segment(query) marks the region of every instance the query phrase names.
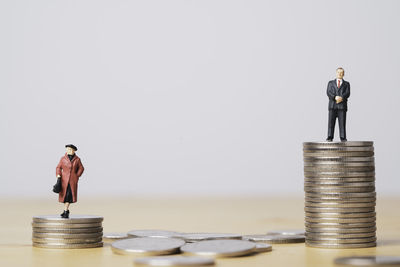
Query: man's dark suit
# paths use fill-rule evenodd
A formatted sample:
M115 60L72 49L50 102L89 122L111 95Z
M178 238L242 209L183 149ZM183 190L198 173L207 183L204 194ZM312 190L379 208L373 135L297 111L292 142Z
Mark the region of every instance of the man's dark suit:
M350 96L350 83L342 79L342 82L339 88L337 86L337 79L328 82L327 90L327 94L329 99L329 104L328 109L329 109L328 132L328 139L333 139L335 126L336 118L338 118L339 124L340 136L341 140L346 140L346 120L347 104L347 100ZM344 100L337 105L335 98L337 96L341 96Z

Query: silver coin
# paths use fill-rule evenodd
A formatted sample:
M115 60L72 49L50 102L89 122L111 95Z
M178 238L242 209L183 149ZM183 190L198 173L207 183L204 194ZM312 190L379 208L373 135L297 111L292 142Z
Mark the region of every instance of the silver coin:
M362 178L367 177L371 177L375 178L375 171L367 172L358 172L338 171L312 171L310 172L304 172L305 179L306 178L320 178L318 179L327 178L345 179L348 178L357 178L361 177Z
M303 152L303 156L306 157L372 157L375 155L374 151L354 152L333 150L329 151L325 150L316 150L312 151L309 151Z
M279 230L269 231L268 230L267 235L296 235L294 236L301 235L301 236L305 235L305 230L295 229L287 229L283 230Z
M87 215L77 215L71 214L68 219L62 218L58 215L46 215L34 216L33 218L33 222L40 223L58 223L67 224L80 223L78 224L85 223L83 224L92 223L100 223L103 221L103 217L99 216Z
M203 257L187 256L156 256L158 257L153 257L139 258L134 260L135 267L136 266L187 266L185 267L192 266L206 266L215 265L215 260L212 258Z
M343 199L339 197L333 198L317 198L305 197L305 201L316 202L328 202L347 203L357 203L372 202L376 202L376 198L375 197L367 198L345 198Z
M32 228L34 233L57 233L61 234L63 233L70 234L89 233L99 233L103 231L103 228L101 227L85 228L54 228L38 227L34 227Z
M332 157L327 156L323 157L304 157L304 161L311 162L317 161L318 162L326 161L333 162L374 162L375 158L376 157Z
M333 218L309 217L305 217L305 221L307 222L322 223L359 223L374 222L376 221L376 217L360 218Z
M361 147L333 147L313 146L309 146L307 147L303 147L303 152L309 152L307 153L314 152L319 152L323 151L324 152L328 151L331 152L339 152L337 151L344 152L372 152L374 151L374 147L373 146Z
M256 251L256 244L252 242L241 240L222 239L220 240L211 240L201 241L193 243L188 243L181 247L181 251L188 254L197 255L219 257L231 257L248 255Z
M376 236L376 232L374 230L373 232L361 233L308 233L306 234L306 238L313 239L327 238L340 239L359 238L365 238L374 237Z
M303 184L307 187L326 188L332 188L332 189L336 188L349 187L351 188L356 187L368 187L372 186L373 187L375 186L375 182L350 182L352 183L346 182L339 183L325 182L307 182L307 181Z
M375 182L375 177L359 177L349 178L343 177L345 178L337 177L333 178L329 177L313 178L309 178L305 177L304 181L307 182L326 183L333 183L331 184L340 183L348 183L367 182Z
M167 238L176 237L181 235L181 233L173 231L163 230L157 230L154 229L150 230L132 230L127 233L129 235L127 236L138 237L152 237Z
M352 228L322 228L310 227L306 227L307 234L308 233L327 233L325 234L334 233L343 234L362 233L374 232L377 230L376 227L372 227Z
M305 216L307 217L311 217L316 218L316 217L327 218L365 218L376 217L376 212L356 213L317 213L305 212Z
M352 266L369 266L373 267L384 266L400 266L400 257L398 256L354 256L350 257L344 257L336 258L333 262L337 265Z
M337 142L333 142L323 141L321 142L303 142L303 146L333 146L338 147L357 146L373 146L373 141L355 141Z
M245 235L244 237L243 235L243 240L246 240L254 242L264 242L272 244L277 244L298 243L303 243L305 240L305 236L299 235Z
M265 252L269 252L272 251L272 246L270 244L264 243L256 243L256 252L261 253Z
M336 244L328 243L316 242L306 241L305 243L307 247L326 248L333 248L338 249L343 248L341 249L350 248L361 248L376 247L376 242L363 243L349 244Z
M376 223L375 222L361 223L319 223L305 222L306 229L307 228L333 228L331 229L338 228L342 229L357 228L376 227Z
M88 228L101 227L102 225L102 223L89 223L85 224L75 223L64 224L60 223L40 223L32 222L32 227L37 228L57 228L62 229L67 228L65 229L84 228Z
M103 247L103 242L94 243L82 244L54 244L38 243L34 242L32 243L33 247L43 248L60 249L74 249L91 248Z
M306 201L305 204L308 207L312 207L331 208L349 208L368 207L375 207L377 203L373 202L353 203L347 203L327 202L314 202Z
M342 213L355 212L353 213L362 212L375 212L375 207L356 208L326 208L312 207L308 207L306 206L304 210L307 212L311 212L334 213Z
M311 242L315 243L319 242L327 244L350 244L365 243L376 242L376 237L355 238L311 238L307 236L306 238L307 242Z
M315 161L311 162L305 161L304 164L304 166L314 167L318 167L327 168L325 167L332 168L338 168L357 167L362 167L375 166L375 163L373 162L342 162L322 161Z
M150 256L155 255L163 255L172 254L178 252L180 247L186 243L180 239L171 238L145 237L141 238L134 238L121 240L113 242L111 246L113 252L117 254L123 254L128 255L132 254L148 255Z
M97 243L102 241L102 237L92 238L81 238L77 239L71 238L67 239L53 238L40 238L32 237L32 241L36 243L55 244L80 244L93 243Z
M310 193L361 193L372 192L376 191L374 186L364 187L339 187L335 188L329 187L315 187L305 186L304 188L305 192Z
M242 239L242 235L235 234L231 233L184 233L179 236L179 238L181 238L187 242L194 242L207 240L224 239Z
M375 167L374 166L354 167L345 167L330 165L324 166L320 165L322 166L304 166L303 170L305 171L303 172L336 172L343 171L352 172L356 172L363 173L363 174L368 172L375 171Z
M108 242L113 242L119 240L130 238L132 238L133 237L129 236L128 235L125 231L124 233L118 232L110 232L108 233L104 233L103 237L103 241Z
M97 238L102 237L103 233L102 232L96 233L82 233L76 234L56 233L39 233L33 232L32 237L37 238L48 238L67 239L76 239L93 238Z
M330 198L328 197L335 198L340 197L341 199L354 198L365 198L376 197L376 192L366 192L346 193L342 193L329 192L319 193L307 193L306 191L306 197L321 198Z

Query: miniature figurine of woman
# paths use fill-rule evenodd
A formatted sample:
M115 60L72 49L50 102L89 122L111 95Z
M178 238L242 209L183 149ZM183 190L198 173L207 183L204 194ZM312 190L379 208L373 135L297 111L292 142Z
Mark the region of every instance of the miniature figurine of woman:
M69 207L71 203L75 203L77 201L77 197L78 181L84 170L84 168L79 157L74 153L77 151L77 147L72 144L69 144L65 146L66 148L66 154L61 158L59 163L56 168L56 172L57 178L61 178L61 190L59 193L59 202L64 203L64 210L60 217L64 218L69 218Z

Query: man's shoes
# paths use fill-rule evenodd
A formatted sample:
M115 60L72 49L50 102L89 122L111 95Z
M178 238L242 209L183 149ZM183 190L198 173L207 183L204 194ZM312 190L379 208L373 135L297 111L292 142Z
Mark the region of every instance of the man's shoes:
M341 139L341 142L347 142L347 139L343 139L345 138Z
M70 214L69 210L65 211L64 209L64 211L61 215L62 218L69 218L69 212Z
M328 142L332 142L333 140L333 138L329 137L325 140Z

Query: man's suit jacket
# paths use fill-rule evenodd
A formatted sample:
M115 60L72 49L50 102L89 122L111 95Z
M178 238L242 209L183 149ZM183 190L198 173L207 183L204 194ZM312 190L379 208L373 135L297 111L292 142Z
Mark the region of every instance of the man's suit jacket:
M336 79L328 82L327 89L327 93L329 100L329 104L328 109L336 109L343 110L347 111L347 100L350 96L350 83L342 79L342 83L339 89L337 86L337 82ZM344 99L341 103L337 104L335 98L336 96L340 96Z

